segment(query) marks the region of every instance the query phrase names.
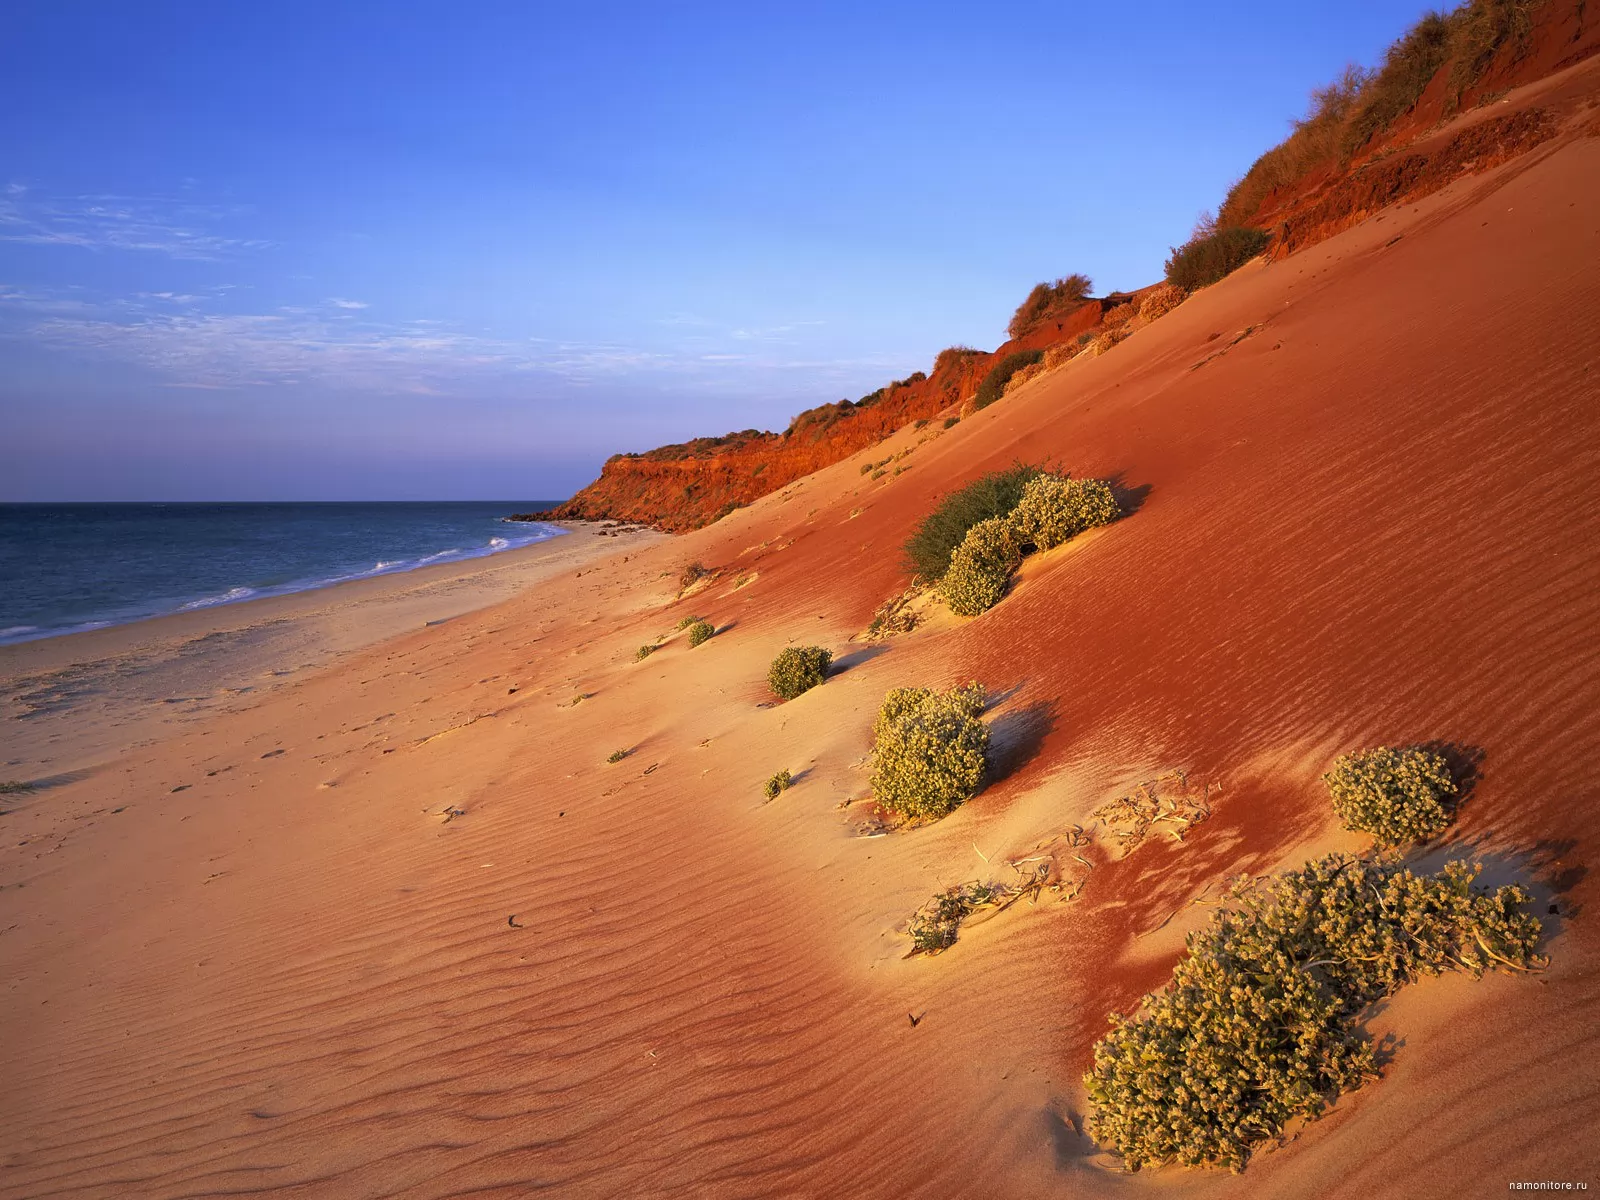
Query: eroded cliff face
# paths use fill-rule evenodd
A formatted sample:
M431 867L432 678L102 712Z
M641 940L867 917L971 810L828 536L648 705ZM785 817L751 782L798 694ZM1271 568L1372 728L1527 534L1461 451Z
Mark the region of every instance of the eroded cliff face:
M1088 300L1072 312L1041 323L990 353L942 351L930 375L893 384L859 401L820 406L798 415L783 434L751 430L662 447L640 454L615 455L604 464L600 477L549 516L571 519L613 519L648 524L673 533L702 527L724 514L878 442L909 423L954 417L997 361L1017 350L1040 349L1096 328L1105 312L1125 297Z

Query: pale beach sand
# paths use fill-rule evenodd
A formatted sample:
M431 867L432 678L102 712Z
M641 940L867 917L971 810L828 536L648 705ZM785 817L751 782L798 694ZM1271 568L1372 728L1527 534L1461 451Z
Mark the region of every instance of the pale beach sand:
M540 581L626 546L643 546L662 536L648 531L617 533L588 522L563 522L566 533L536 545L491 556L132 623L0 647L0 780L43 780L92 767L108 756L214 712L243 704L285 681L329 665L344 653L499 602Z

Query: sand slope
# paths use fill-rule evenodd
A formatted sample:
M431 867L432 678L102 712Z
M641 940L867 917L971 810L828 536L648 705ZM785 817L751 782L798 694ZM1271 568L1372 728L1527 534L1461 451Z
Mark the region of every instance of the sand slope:
M6 815L0 861L0 970L6 981L0 1100L0 1195L612 1196L1479 1195L1525 1177L1600 1181L1600 949L1591 924L1600 805L1592 764L1600 757L1600 488L1600 137L1567 137L1278 264L1249 267L1097 359L1077 360L948 431L915 428L688 537L562 575L502 605L394 639L123 757ZM1554 965L1538 978L1436 981L1404 993L1372 1022L1396 1039L1386 1076L1245 1173L1109 1173L1081 1136L1081 1075L1106 1014L1159 983L1220 879L1355 842L1334 830L1315 776L1343 749L1424 738L1482 753L1452 841L1537 886ZM975 622L941 621L879 647L849 640L902 584L897 545L951 484L1019 457L1120 478L1135 513L1026 569L1012 596ZM1081 899L1013 908L933 960L904 960L903 920L939 886L995 873L1131 785L1177 767L1219 787L1214 816L1182 845L1157 841L1119 860L1097 844ZM912 832L865 838L866 753L872 712L889 686L979 678L992 689L1001 779L945 822ZM832 645L845 669L793 704L764 708L764 666L789 641ZM632 653L694 611L722 629L694 650L677 634L642 664ZM674 603L676 571L691 558L722 570L710 588ZM905 473L870 482L858 462L910 447ZM781 765L798 775L793 790L763 805L759 783Z

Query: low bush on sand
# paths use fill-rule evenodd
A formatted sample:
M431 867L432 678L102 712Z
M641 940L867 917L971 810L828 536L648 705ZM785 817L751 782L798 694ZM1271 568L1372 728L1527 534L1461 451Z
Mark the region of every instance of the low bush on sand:
M606 760L608 764L615 764L621 762L632 752L626 749L616 749L608 756Z
M1022 545L1031 544L1041 551L1053 549L1088 529L1115 521L1121 512L1109 484L1101 480L1077 480L1052 474L1043 474L1028 482L1010 519L1017 539Z
M1032 364L1024 367L1012 375L1005 385L1004 394L1008 394L1020 388L1034 378L1045 372L1046 368L1045 361L1046 355L1042 351L1040 359Z
M905 544L906 565L920 581L931 582L941 579L949 568L952 555L974 525L987 518L1008 516L1020 501L1025 484L1041 473L1039 468L1018 463L1009 469L984 475L943 498L938 505L919 525Z
M680 574L679 581L679 588L680 594L687 591L692 587L703 580L709 578L714 572L697 561L686 565Z
M896 688L887 695L875 723L872 786L879 805L908 819L940 818L974 795L984 783L990 731L978 718L984 708L984 689L976 683L942 693L925 688Z
M950 557L949 565L938 585L939 594L957 616L976 616L997 604L1004 596L1013 572L1021 562L1025 547L1048 551L1089 528L1114 521L1121 513L1109 484L1101 480L1075 480L1047 473L1036 473L1024 483L1016 505L1006 515L986 518L971 526Z
M1003 395L1007 384L1017 372L1040 361L1044 355L1041 349L1015 351L1008 355L992 368L981 381L972 401L972 407L975 411L988 407Z
M1139 315L1147 321L1155 320L1176 308L1187 297L1183 289L1169 284L1162 284L1150 290L1140 304Z
M1011 893L999 885L983 882L973 882L948 889L938 894L912 917L907 930L912 944L912 954L935 955L952 946L957 940L961 924L974 910L1002 903Z
M831 652L820 646L786 647L777 655L769 668L768 681L771 690L783 700L791 700L825 681L832 659Z
M1173 249L1165 267L1165 276L1168 283L1187 292L1215 283L1261 253L1270 239L1266 231L1244 227L1214 229L1202 228L1182 247Z
M1042 371L1051 371L1063 365L1078 354L1080 347L1075 339L1064 342L1056 343L1046 348L1043 358L1040 365Z
M688 627L687 641L690 647L697 647L715 635L715 628L709 621L699 620Z
M791 786L792 778L789 769L782 769L769 778L764 785L763 794L768 801L774 799Z
M1457 786L1443 757L1422 747L1399 748L1383 747L1340 757L1323 779L1342 823L1349 830L1370 833L1380 846L1391 847L1426 841L1441 833L1452 818L1443 801L1457 792Z
M634 657L635 661L642 661L655 652L659 647L654 644L644 644L639 647L636 652Z
M1477 976L1495 965L1521 971L1535 965L1540 923L1523 909L1530 896L1514 884L1492 890L1475 886L1479 865L1452 861L1438 875L1417 875L1396 863L1378 863L1335 854L1273 879L1240 884L1207 928L1189 937L1187 952L1165 988L1146 997L1135 1016L1111 1016L1112 1031L1095 1046L1093 1068L1084 1078L1092 1108L1087 1130L1096 1141L1119 1154L1129 1169L1172 1162L1243 1169L1253 1149L1280 1135L1290 1119L1316 1119L1333 1099L1378 1074L1373 1048L1358 1028L1368 1007L1415 979L1459 967Z
M686 615L677 622L676 630L681 631L703 620L702 616L696 615Z
M1021 548L1008 517L994 517L980 522L972 527L952 556L949 568L939 585L940 593L952 611L961 616L975 616L994 606L1004 596L1011 575L1022 560Z

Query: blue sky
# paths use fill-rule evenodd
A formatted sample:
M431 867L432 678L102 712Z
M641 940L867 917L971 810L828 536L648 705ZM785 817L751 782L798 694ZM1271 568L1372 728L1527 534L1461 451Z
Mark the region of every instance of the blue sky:
M748 427L781 429L798 409L864 393L928 364L943 345L997 345L1010 313L1034 281L1083 270L1102 291L1154 282L1167 250L1303 109L1307 93L1351 61L1370 63L1425 7L1415 3L1065 5L362 3L105 3L9 0L0 52L0 424L0 500L551 498L592 479L607 454Z

